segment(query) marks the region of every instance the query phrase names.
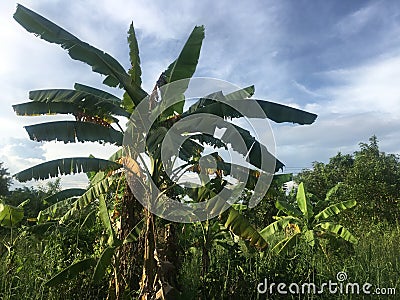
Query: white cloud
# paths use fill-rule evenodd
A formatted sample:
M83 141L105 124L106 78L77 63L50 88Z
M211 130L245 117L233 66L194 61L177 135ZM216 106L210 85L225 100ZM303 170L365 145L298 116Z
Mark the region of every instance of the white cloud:
M40 163L44 162L44 150L42 149L40 144L31 141L27 139L19 138L8 138L1 141L0 146L0 162L4 162L3 167L7 168L11 175ZM14 181L15 188L21 185Z
M383 113L382 117L385 118L387 114L391 116L396 116L400 118L400 87L399 83L400 77L400 56L383 57L364 65L354 68L342 70L335 70L324 75L332 80L332 85L320 90L328 99L332 99L324 109L329 112L344 113L378 112Z

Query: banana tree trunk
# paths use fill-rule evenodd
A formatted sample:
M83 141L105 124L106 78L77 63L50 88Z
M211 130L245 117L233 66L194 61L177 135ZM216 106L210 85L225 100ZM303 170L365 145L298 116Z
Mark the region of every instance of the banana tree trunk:
M140 251L141 253L140 241L136 242L124 243L119 249L117 257L117 272L115 289L116 299L123 299L125 295L139 289L141 258ZM125 192L121 202L120 212L121 228L120 226L119 238L123 241L132 231L140 219L140 215L142 211L142 207L135 198L128 184L126 184Z
M154 220L154 216L149 210L145 209L146 220L146 224L144 240L144 256L142 278L140 284L140 291L141 289L140 299L145 300L155 299L156 289L156 282L157 266L157 262L155 258L155 252L156 248L155 241Z

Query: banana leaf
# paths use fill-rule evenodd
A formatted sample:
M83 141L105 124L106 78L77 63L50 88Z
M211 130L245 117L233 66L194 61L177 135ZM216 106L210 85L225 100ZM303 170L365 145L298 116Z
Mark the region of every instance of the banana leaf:
M204 32L204 26L196 26L191 33L177 59L168 66L164 73L166 79L166 83L171 83L183 79L187 79L192 77L196 69L198 62L203 40L205 35ZM171 98L171 92L174 94L183 94L186 90L189 84L189 80L173 87L173 91L170 91L168 87L161 90L163 100ZM174 111L179 114L183 113L184 101L179 101L164 111L162 115L167 116L173 115Z
M112 161L96 158L78 157L75 158L67 158L54 160L42 163L27 169L15 174L14 176L18 181L23 182L34 179L38 180L41 179L47 179L52 177L56 177L60 175L66 175L84 172L106 170L111 170L116 169L122 167L122 165Z
M231 231L235 234L250 242L250 244L262 250L268 247L268 243L260 234L249 222L246 218L235 209L231 207L220 216L220 221L227 229Z
M0 202L0 226L10 227L14 227L19 224L22 220L24 216L24 212L23 208L13 206Z
M80 40L76 37L62 28L36 13L19 4L13 18L28 31L51 43L59 44L63 48L67 50L71 58L77 60L81 61L91 66L93 71L107 76L103 83L113 86L122 85L136 105L148 94L131 81L130 77L118 61L108 54Z
M202 113L207 113L216 115L225 118L239 118L243 117L252 118L265 118L265 117L278 123L287 122L297 123L302 125L307 124L312 124L318 116L315 114L311 113L284 105L263 100L247 99L236 99L232 104L232 106L219 101L215 101L187 114Z
M98 199L102 195L107 193L111 187L115 185L117 178L114 176L109 176L94 184L89 187L87 191L73 203L71 208L64 214L60 220L60 223L64 223L65 221L69 219L77 212L83 209Z
M95 266L96 262L97 261L93 258L87 258L74 263L60 272L58 273L49 280L44 283L44 285L49 287L56 286L64 282L77 276L82 272L84 272Z
M326 208L313 217L317 220L326 219L334 215L338 214L347 209L354 207L357 203L355 200L347 200L349 201L344 201L330 206Z
M120 146L122 145L123 137L123 133L111 127L106 127L95 123L75 121L56 121L54 122L49 122L26 126L25 127L31 140L38 141L63 141L64 143L87 142L85 141L114 144Z

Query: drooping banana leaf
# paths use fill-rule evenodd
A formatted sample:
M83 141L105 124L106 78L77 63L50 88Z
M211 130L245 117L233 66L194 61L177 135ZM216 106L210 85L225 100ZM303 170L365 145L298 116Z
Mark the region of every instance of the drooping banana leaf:
M226 145L219 139L211 135L204 133L202 134L194 134L190 136L190 139L193 140L197 140L199 143L204 144L211 146L212 146L215 148L223 148L226 150L228 149Z
M72 188L70 189L63 190L50 196L43 199L43 202L51 204L50 206L42 210L38 213L37 220L38 223L42 223L48 221L48 219L55 219L63 215L70 207L71 203L73 203L75 197L81 196L87 190L78 188Z
M266 227L260 231L260 235L264 237L267 241L268 238L276 233L281 232L289 223L293 223L299 221L299 219L295 217L289 216L285 216L270 224Z
M249 98L253 96L255 92L255 88L254 85L252 85L238 90L229 94L225 95L226 100L230 100L243 99Z
M44 283L44 285L50 287L58 285L64 282L77 276L82 272L88 271L90 269L96 265L96 260L93 258L87 258L74 263L60 272L58 273L49 280Z
M200 144L192 139L186 139L182 144L178 151L179 151L179 158L187 162L191 160L195 160L199 158L200 158L201 154L204 150L204 146Z
M205 106L213 104L220 101L224 101L225 100L225 96L223 95L222 91L217 91L201 98L193 104L184 112L183 112L181 116L182 118L195 113L202 108L206 107ZM236 91L241 94L247 92L243 91Z
M188 79L192 77L196 69L198 62L203 40L205 36L204 31L204 26L196 26L191 33L177 59L169 65L166 71L164 72L166 83L171 83L183 79ZM171 98L171 93L175 95L183 94L188 87L189 81L186 82L174 87L172 92L168 87L161 90L162 98L167 99ZM168 116L173 115L174 111L179 114L183 113L184 101L179 101L164 111L162 115Z
M77 196L81 196L86 190L85 189L77 188L69 188L71 189L66 189L56 193L50 196L43 199L43 202L51 204L53 204L59 201L69 198Z
M354 207L357 203L355 200L347 200L349 201L345 201L335 204L334 204L326 208L314 216L315 220L321 220L326 219L334 215L338 214L347 209Z
M94 142L115 144L116 145L121 146L123 141L123 133L111 127L106 127L95 123L76 121L56 121L54 122L49 122L32 125L24 127L28 133L31 140L38 141L63 141L64 143L87 142L87 141Z
M84 220L81 224L80 227L81 229L89 227L89 228L94 226L96 222L97 212L97 211L93 209L87 214Z
M83 111L78 107L79 106L72 103L67 103L63 102L53 103L31 102L24 103L18 104L12 106L17 115L22 116L32 116L58 114L75 114Z
M258 168L266 172L276 172L283 168L284 164L281 162L270 153L267 148L253 137L249 131L219 118L205 118L200 115L192 115L189 122L182 123L182 129L178 122L176 125L177 130L192 132L198 132L198 128L207 128L210 132L214 132L217 128L221 129L222 128L226 129L220 139L225 145L230 144L233 150L248 158L249 163ZM185 118L181 119L185 121Z
M97 183L103 179L107 176L107 173L103 171L93 171L91 172L87 172L88 179L90 180L91 185L93 185ZM114 154L112 154L108 160L113 161L118 163L122 163L123 151L122 147L121 149L117 150Z
M43 17L19 4L14 15L14 19L28 31L37 35L41 38L51 43L55 43L60 45L67 50L71 58L84 62L91 66L93 71L107 76L103 83L113 86L121 85L127 92L136 105L148 94L131 81L130 77L118 61L108 54L80 40L70 33Z
M230 176L234 178L240 182L246 183L246 188L250 189L254 189L260 175L260 171L256 170L240 165L232 163L225 162L217 153L208 154L216 158L216 169L211 171L217 172L222 171L225 176ZM198 173L200 172L200 166L197 160L192 166L191 171Z
M34 179L38 180L41 179L46 179L63 175L73 174L83 172L95 171L104 170L112 170L123 167L122 165L112 161L101 159L95 158L79 157L74 158L67 158L54 160L42 163L17 173L14 176L18 181L23 182Z
M47 222L51 220L56 220L58 219L66 213L70 208L72 204L72 203L77 199L72 197L64 200L59 201L40 211L36 219L39 224Z
M242 153L238 150L242 149L237 147L235 141L230 138L231 131L228 127L221 139L225 139L228 141L232 141L231 144L233 150L238 151L243 155L247 155L249 163L258 168L266 172L277 172L282 169L285 165L278 159L274 155L269 152L266 146L255 139L248 130L243 129L238 126L234 125L234 127L241 137L246 145L248 152L246 153Z
M150 153L154 155L157 149L160 149L165 136L168 131L166 127L160 126L160 127L150 130L149 134L147 136L146 142L146 146L149 152Z
M51 102L65 102L76 103L76 104L85 102L86 103L89 101L95 103L94 100L98 102L110 103L115 105L119 105L120 99L111 99L103 98L99 96L99 91L97 94L93 94L86 91L67 89L45 89L43 90L33 90L29 92L29 99L33 101L46 103ZM81 88L86 90L90 87L79 85L77 86Z
M120 107L120 99L111 99L105 92L98 90L97 91L92 88L85 86L78 86L86 90L92 89L91 90L94 94L84 91L64 89L33 90L29 92L29 99L36 102L53 103L61 102L64 103L72 103L76 105L80 108L82 113L93 115L111 115L124 116L129 118L130 114ZM103 98L99 96L100 94L108 98Z
M27 227L27 231L35 235L42 236L47 232L51 230L52 227L57 226L57 222L46 222L48 223L39 224Z
M294 234L289 236L279 241L270 251L276 254L279 254L285 250L289 250L290 247L294 246L300 237L301 235L300 233L296 233Z
M81 115L85 111L85 115L87 116L99 118L105 123L103 124L117 123L120 121L111 115L108 111L92 110L93 111L86 110L78 105L73 103L63 102L50 103L38 102L31 101L33 102L29 102L13 105L13 108L17 115L24 116L54 115L55 114L73 114L75 117Z
M231 207L226 211L219 217L220 222L229 230L235 234L250 242L250 244L262 250L268 247L268 243L260 234L249 222L245 217L236 210Z
M102 195L107 193L111 187L115 185L117 178L116 176L108 176L90 187L83 195L74 202L71 209L60 219L60 223L63 223L70 218L77 212L88 206L88 205L92 203L96 200Z
M210 113L225 118L239 118L243 117L254 118L265 118L265 117L278 123L287 122L297 123L302 125L307 124L312 124L318 116L315 114L311 113L284 105L263 100L246 99L244 100L240 99L236 100L229 99L235 102L232 103L233 107L223 102L215 101L214 102L199 108L191 113L189 114L198 113ZM256 103L251 103L252 100Z
M79 91L94 95L100 98L108 100L116 104L121 102L121 99L114 95L105 91L89 86L78 83L75 83L74 85L74 89L78 91Z
M191 113L193 113L197 110L203 107L214 103L217 101L234 101L240 99L249 99L254 94L255 90L254 85L253 84L252 86L246 87L233 92L226 95L223 95L222 91L219 91L211 94L207 96L201 98L189 107L188 110L183 113L183 117Z
M339 224L335 224L331 222L323 222L325 223L320 223L315 226L319 227L324 229L337 236L339 236L345 240L354 244L358 243L357 242L357 239L352 235L350 231L341 225Z

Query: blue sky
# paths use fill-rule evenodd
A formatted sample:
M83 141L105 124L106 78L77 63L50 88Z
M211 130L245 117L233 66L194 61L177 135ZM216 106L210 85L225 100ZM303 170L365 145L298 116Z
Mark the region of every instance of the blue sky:
M210 1L147 1L99 0L75 1L38 0L19 2L48 18L82 39L111 54L128 69L128 48L126 42L126 32L131 21L135 25L141 55L144 89L150 90L158 76L177 56L193 26L203 24L206 28L206 35L196 75L226 80L241 86L256 85L255 97L298 107L319 114L317 121L311 126L297 126L289 124L273 125L277 156L286 164L288 172L311 166L313 161L326 161L339 151L350 153L358 148L358 144L376 133L383 151L400 154L399 129L400 121L400 2L396 1L316 1ZM75 82L101 87L102 76L91 73L90 67L71 59L59 46L49 44L28 33L12 19L17 2L0 1L0 56L2 60L0 67L0 87L2 91L0 117L0 159L12 173L46 160L60 157L91 154L106 158L113 151L112 147L92 145L66 145L58 143L36 143L29 140L22 126L43 121L41 117L16 117L10 105L27 101L28 90L51 88L72 88ZM83 176L68 180L65 185L85 184ZM109 90L119 95L121 91Z

